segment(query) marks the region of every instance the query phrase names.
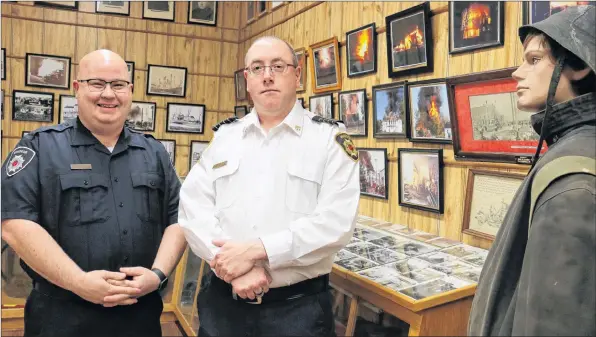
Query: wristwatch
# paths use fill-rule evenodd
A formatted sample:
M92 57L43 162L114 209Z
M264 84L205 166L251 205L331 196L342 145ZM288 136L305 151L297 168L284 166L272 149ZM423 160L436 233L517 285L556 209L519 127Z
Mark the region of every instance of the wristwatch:
M153 268L151 271L155 273L159 278L160 279L160 283L157 289L159 292L163 291L166 287L168 282L168 278L161 270L157 268Z

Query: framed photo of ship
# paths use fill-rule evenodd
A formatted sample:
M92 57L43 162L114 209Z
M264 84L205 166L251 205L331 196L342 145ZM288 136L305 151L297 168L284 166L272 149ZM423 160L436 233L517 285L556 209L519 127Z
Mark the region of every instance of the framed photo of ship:
M148 77L146 95L185 97L186 92L187 68L167 66L154 65L148 64Z
M131 112L129 113L127 121L128 127L134 130L143 132L148 131L155 131L156 103L148 102L132 101Z
M360 194L383 199L388 199L388 174L387 169L388 165L387 156L387 149L383 148L358 148L359 155L360 177Z
M407 135L408 120L407 107L407 98L406 81L402 82L396 82L372 87L373 111L373 134L374 138L405 138Z
M364 89L357 90L340 92L338 95L338 100L339 114L338 119L343 121L349 135L355 137L367 137L368 122L368 109L366 90Z
M451 1L449 4L449 46L451 55L452 54L504 45L504 1Z
M205 105L201 104L191 104L169 103L167 105L167 117L166 132L172 132L202 134L204 131L205 109Z
M443 164L442 149L398 148L398 187L399 205L442 214L444 205L443 182Z
M37 87L46 87L70 90L70 75L71 57L66 57L40 54L26 53L26 70L25 85Z
M450 107L447 86L445 80L439 79L433 79L431 80L421 81L407 84L409 108L408 110L409 118L409 139L413 142L452 143L452 133L450 115Z
M130 1L96 1L96 13L118 14L119 15L129 16L130 12Z
M347 77L353 77L360 76L377 72L377 40L376 27L375 23L373 23L353 30L346 33L346 51L347 49L346 61Z
M313 90L314 93L319 93L331 91L340 90L342 85L341 68L339 60L339 56L340 52L337 37L333 37L331 38L317 43L310 46L310 60L312 72L311 75Z
M536 23L545 19L552 15L565 9L572 6L589 5L596 6L596 1L568 1L564 2L544 1L522 1L523 6L522 10L523 16L523 25Z

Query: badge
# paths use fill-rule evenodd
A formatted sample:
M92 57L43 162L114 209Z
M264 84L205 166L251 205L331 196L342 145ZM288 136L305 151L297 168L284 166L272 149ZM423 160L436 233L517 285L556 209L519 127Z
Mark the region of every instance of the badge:
M347 133L342 132L337 134L335 138L337 143L341 146L349 157L355 161L357 161L359 157L358 152L352 141L350 137Z
M214 165L213 165L212 169L217 169L222 167L226 165L227 165L227 161L223 161L223 162L218 163Z
M71 170L90 170L92 169L92 165L90 164L70 164Z
M17 147L12 151L11 156L6 165L7 176L12 176L24 169L32 160L36 154L33 150L27 147Z

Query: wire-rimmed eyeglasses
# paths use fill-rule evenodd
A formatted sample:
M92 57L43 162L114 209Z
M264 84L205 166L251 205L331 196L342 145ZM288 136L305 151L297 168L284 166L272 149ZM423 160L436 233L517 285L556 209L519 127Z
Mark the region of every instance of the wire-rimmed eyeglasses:
M264 74L266 68L270 68L270 69L272 73L277 73L281 74L285 72L289 66L296 67L292 64L282 63L276 63L268 66L259 64L252 65L244 69L246 70L253 75L260 75Z
M106 81L101 79L86 79L84 80L78 80L78 82L87 82L89 90L93 92L103 92L108 84L110 86L113 92L123 93L128 90L129 81L121 80Z

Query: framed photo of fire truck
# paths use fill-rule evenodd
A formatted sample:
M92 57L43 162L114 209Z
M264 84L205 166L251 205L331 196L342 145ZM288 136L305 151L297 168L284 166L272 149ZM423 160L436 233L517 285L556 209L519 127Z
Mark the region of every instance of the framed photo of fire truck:
M359 155L360 177L360 194L383 199L388 199L388 174L387 170L388 166L387 153L387 149L383 148L358 148Z
M347 77L355 77L377 72L377 40L376 27L375 23L372 23L348 32L346 34L346 51L347 49L346 61Z
M504 42L504 1L451 1L449 4L449 42L450 54L460 53L475 50L499 46L503 46Z
M409 108L407 112L409 116L410 127L408 129L408 137L413 142L452 143L452 134L450 114L450 106L448 96L447 86L444 79L433 79L417 82L407 83Z
M443 158L442 149L398 148L398 187L399 205L442 214L444 206L443 181Z
M410 74L433 71L433 53L432 30L431 21L429 16L430 12L430 6L428 1L392 15L385 17L386 28L388 72L388 76L391 78Z

